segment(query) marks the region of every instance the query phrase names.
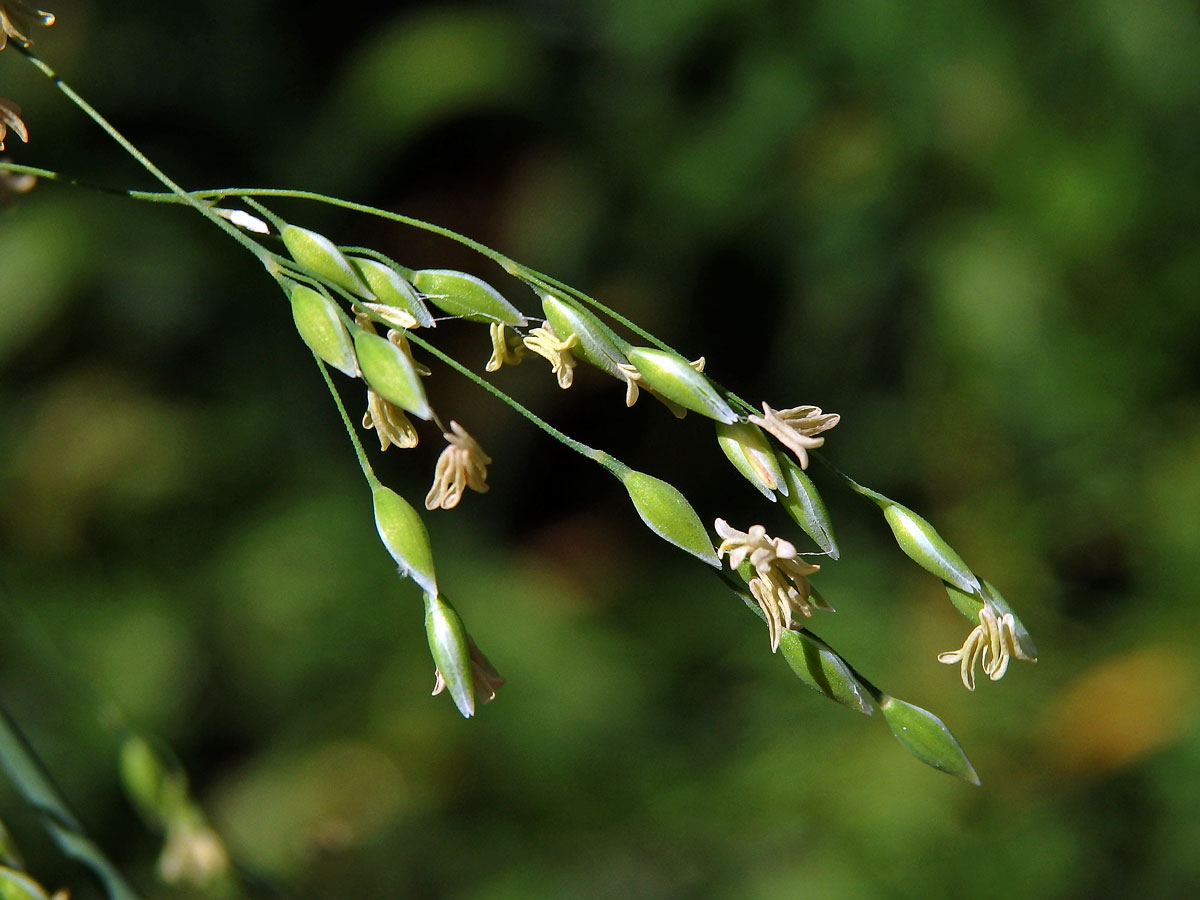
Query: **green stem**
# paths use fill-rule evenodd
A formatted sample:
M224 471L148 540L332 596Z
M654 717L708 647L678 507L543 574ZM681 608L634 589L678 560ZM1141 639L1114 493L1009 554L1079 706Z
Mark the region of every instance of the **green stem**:
M514 263L518 269L517 276L538 286L545 290L562 292L590 306L612 319L657 348L674 353L678 353L667 344L626 317L589 295L565 283L518 263Z
M220 197L271 197L307 200L335 206L380 217L448 238L469 248L494 261L513 277L535 282L543 288L565 292L591 306L659 348L674 352L668 345L630 320L589 295L560 281L522 264L477 241L450 229L417 218L311 191L280 189L235 188L197 191L190 196L197 198ZM178 202L175 198L156 193L130 191L130 196L136 199L160 202Z
M406 280L411 282L415 274L413 270L402 265L387 255L372 248L353 245L349 246L339 246L340 250L347 255L362 256L373 259L395 270Z
M658 348L677 354L671 346L591 296L560 281L521 264L481 243L447 228L409 216L316 192L286 189L248 188L194 190L191 194L133 191L120 192L133 199L147 202L197 205L197 200L236 197L247 199L249 205L278 223L278 218L250 198L259 197L309 200L375 216L439 235L457 242L496 262L510 274L543 289L563 292L601 312ZM574 440L551 426L519 403L426 342L410 334L414 341L505 402L547 433L583 455L604 465L619 476L625 467L618 461L604 453ZM270 253L239 233L235 233L241 243L248 244L270 270L281 265ZM62 180L58 173L1 163L0 168ZM728 398L745 411L755 414L758 410L738 395L713 382ZM867 490L841 475L858 492ZM233 229L222 221L223 226Z
M809 450L810 456L817 459L822 465L828 469L846 485L850 490L871 501L882 508L893 503L889 498L875 491L860 484L839 469L822 454L814 450Z
M353 423L348 414L339 393L334 384L325 364L314 354L314 358L333 399L354 449L360 467L372 490L378 488L381 483L373 471L363 446L355 430Z
M130 197L130 192L126 189L109 187L72 178L56 171L14 163L6 160L0 160L0 171L22 174L29 174L46 180L53 181L89 190L115 195Z
M233 225L224 220L208 206L199 202L199 198L188 193L161 170L126 138L102 115L67 84L51 67L20 44L13 42L13 46L36 68L44 75L75 105L90 118L130 155L137 162L167 188L178 201L190 206L259 258L267 268L271 268L269 260L262 248ZM134 196L136 192L128 192L129 196Z
M552 277L526 266L475 240L452 230L417 218L311 191L286 189L250 188L194 190L189 196L196 199L236 197L242 198L265 197L308 200L372 215L442 236L461 244L496 262L510 275L534 283L544 289L563 292L589 305L660 349L675 352L671 347L629 319L587 294ZM156 192L127 191L131 198L151 202L179 203L179 197Z
M745 582L739 582L735 580L732 573L722 569L721 571L712 573L728 588L738 595L748 609L762 621L766 624L767 619L759 604L748 591ZM881 702L889 696L882 691L865 677L839 654L816 634L807 628L801 628L796 630L821 642L842 662L877 704Z
M522 266L504 255L481 243L444 227L412 217L351 201L310 191L285 189L232 188L228 189L214 189L191 192L188 197L193 200L233 197L247 198L262 197L309 200L383 218L433 233L460 243L492 260L512 275ZM150 202L163 202L172 203L187 202L176 195L157 192L128 191L128 195L134 199Z
M510 274L542 290L563 293L592 307L659 349L674 353L678 351L631 320L589 295L557 279L526 266L483 244L450 229L412 217L316 192L284 189L231 188L227 189L209 189L191 192L188 196L191 200L233 197L245 198L252 208L266 216L278 227L281 219L250 199L256 197L271 197L308 200L373 215L445 237L461 244L496 262ZM53 171L0 162L0 169L31 174L78 186L126 196L140 201L177 204L185 201L177 194L113 189L71 180ZM758 410L735 393L714 382L715 386L730 400L751 414ZM404 272L404 267L382 254L367 248L342 248L374 257Z
M526 266L483 244L450 229L409 216L315 192L283 189L219 189L192 192L192 196L197 198L218 197L273 197L310 200L376 216L445 237L461 244L496 262L509 274L544 290L564 293L592 307L659 349L680 355L675 349L634 322L593 297L557 279ZM177 202L175 198L160 194L131 191L129 195L133 198L155 202ZM716 384L730 399L754 414L758 410L739 396ZM250 200L250 205L274 220L274 216L258 204ZM389 265L396 265L389 258L382 257ZM381 256L363 248L354 249Z
M574 439L554 427L516 400L411 331L406 335L409 340L428 352L502 401L549 435L578 453L600 464L619 477L628 467L608 454Z
M46 771L6 711L0 708L0 764L18 792L38 814L44 826L64 854L86 866L103 885L110 900L138 900L139 895L133 890L99 848L85 833Z

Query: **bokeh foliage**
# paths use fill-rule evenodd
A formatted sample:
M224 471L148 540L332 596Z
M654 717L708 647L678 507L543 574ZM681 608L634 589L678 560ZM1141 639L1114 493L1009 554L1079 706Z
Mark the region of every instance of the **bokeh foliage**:
M494 459L491 493L427 518L444 587L509 685L471 722L435 698L417 591L396 579L375 537L369 498L323 387L278 292L249 258L194 215L46 184L0 211L0 543L7 624L0 632L0 692L96 835L149 894L155 848L117 792L112 705L173 745L238 858L282 884L318 896L756 898L1185 896L1200 888L1200 751L1194 602L1200 546L1199 262L1200 16L1183 0L1038 4L603 0L396 4L388 15L266 1L150 5L67 3L37 49L172 175L191 188L251 184L319 189L441 222L595 294L695 357L737 392L782 406L813 402L844 416L827 449L846 471L919 510L1022 610L1043 658L969 694L935 654L960 645L965 627L932 581L906 563L871 508L821 478L844 552L818 578L838 612L815 627L880 685L939 713L961 739L984 783L975 790L913 763L883 728L811 695L767 649L759 624L694 561L647 536L610 478L565 453L443 368L428 382L433 403L467 425ZM786 522L727 467L705 421L677 421L647 404L626 412L612 380L587 372L565 393L535 364L501 373L505 386L568 431L680 486L707 520ZM33 142L11 156L118 187L150 187L145 176L16 57L0 57L0 93L20 99ZM411 266L464 268L492 278L528 313L537 303L460 248L419 233L301 204L278 210L345 243L371 244ZM43 878L88 897L87 882L45 847L9 792L0 804ZM416 451L387 453L379 474L410 498L424 494L439 443L428 433ZM487 341L466 325L438 336L482 369Z

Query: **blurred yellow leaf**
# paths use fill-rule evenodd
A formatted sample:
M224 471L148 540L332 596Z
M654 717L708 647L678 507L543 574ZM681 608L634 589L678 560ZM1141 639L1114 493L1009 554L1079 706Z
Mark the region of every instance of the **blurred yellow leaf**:
M1045 728L1048 748L1064 769L1083 775L1097 774L1123 768L1175 740L1189 719L1194 703L1196 668L1194 656L1176 645L1156 645L1104 660L1079 675L1048 711Z

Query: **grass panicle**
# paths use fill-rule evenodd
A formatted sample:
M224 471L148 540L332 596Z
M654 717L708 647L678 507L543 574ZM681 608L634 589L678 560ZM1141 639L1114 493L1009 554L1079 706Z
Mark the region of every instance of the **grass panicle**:
M120 195L138 202L181 206L201 216L261 263L284 290L297 334L314 355L369 490L378 534L399 573L419 587L437 693L446 692L464 717L495 696L503 681L441 591L455 578L452 565L435 575L437 553L420 512L376 477L361 432L374 428L382 449L414 446L421 431L436 428L446 441L424 506L433 516L458 507L466 489L484 493L490 458L457 419L458 410L437 409L424 390L425 360L459 374L548 436L616 475L647 530L710 566L767 626L771 644L805 686L865 716L878 712L905 749L921 762L977 785L979 777L949 730L934 714L882 692L803 623L818 609L833 612L814 583L821 567L805 557L841 558L829 510L808 468L810 456L826 463L833 481L877 505L903 554L945 583L950 600L975 625L961 649L941 654L940 661L959 664L965 686L973 689L976 664L994 681L1004 674L1011 659L1035 660L1033 641L997 588L979 578L928 521L906 507L844 475L816 450L836 441L840 416L809 404L779 409L743 398L658 337L591 296L450 229L374 206L310 191L260 188L186 189L165 173L29 48L28 20L5 15L0 43L17 51L163 187L164 191L133 191L84 183L44 168L0 161L0 172ZM629 406L646 390L679 418L690 412L716 420L719 448L740 475L764 496L763 512L783 512L816 549L807 552L755 522L744 532L697 512L697 504L664 479L650 475L561 431L497 384L499 369L533 355L545 358L560 388L571 389L579 366L616 378ZM160 874L166 881L199 881L202 873L226 875L229 860L190 796L180 770L144 738L129 738L122 753L122 773L131 797L147 821L166 835ZM432 268L422 259L395 260L374 248L352 246L280 217L263 204L277 198L332 206L439 235L468 248L535 292L545 319L532 319L510 301L501 287L472 272ZM90 869L111 900L131 900L137 896L80 825L12 721L0 709L0 764L62 851ZM453 318L488 329L493 353L482 376L434 341L434 325ZM27 141L29 134L19 106L0 99L0 142L9 133ZM348 414L341 390L362 391L366 413L360 423ZM0 873L18 897L27 877L5 857ZM671 462L660 458L649 467L661 472Z

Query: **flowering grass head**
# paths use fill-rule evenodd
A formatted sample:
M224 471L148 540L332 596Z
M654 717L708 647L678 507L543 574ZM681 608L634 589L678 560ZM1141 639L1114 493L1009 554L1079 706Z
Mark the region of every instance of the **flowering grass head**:
M161 172L59 79L62 90L168 188L167 194L129 193L132 198L187 203L252 252L288 293L296 329L316 357L347 430L373 498L377 530L401 575L414 581L426 598L426 629L437 670L435 693L446 690L464 716L474 715L477 694L486 703L503 681L438 590L429 535L418 510L379 481L333 380L334 370L361 382L368 393L361 427L374 431L381 450L417 444L412 417L436 423L446 439L425 504L427 510L456 508L467 490L488 492L487 469L493 460L456 420L446 428L428 400L423 383L430 370L415 359L409 344L483 388L553 438L605 468L619 480L648 530L707 564L767 622L771 650L780 654L807 685L860 712L882 711L897 738L916 758L970 780L973 772L940 719L881 692L798 622L830 608L808 579L822 568L804 558L791 541L770 536L760 523L743 532L717 518L718 548L689 498L675 486L568 436L431 341L423 330L436 324L427 303L450 319L489 325L491 352L485 372L516 364L531 353L547 359L561 388L571 387L580 361L624 382L629 406L644 389L681 418L688 410L717 422L719 446L743 477L800 526L829 560L840 556L830 517L816 486L803 470L841 416L808 405L778 410L763 402L761 412L705 373L705 357L691 361L639 326L584 294L459 234L409 217L306 192L231 189L189 193ZM267 195L327 202L440 234L479 252L534 289L541 300L545 323L534 323L487 281L457 270L409 268L370 248L341 246L322 234L285 222L253 198ZM976 665L995 681L1004 674L1011 658L1032 659L1036 651L997 593L987 592L963 561L921 517L829 467L837 478L881 507L901 550L966 598L960 608L975 625L960 650L940 654L940 662L959 665L964 684L973 690ZM27 46L29 24L36 15L49 25L54 17L30 10L17 0L0 0L0 50L10 39ZM211 867L214 857L203 828L175 832L179 873ZM0 148L8 131L28 140L17 104L0 99ZM254 238L269 232L264 220L216 204L243 201L272 224L291 259L276 250L279 241ZM721 569L725 555L746 582L737 583ZM640 338L637 347L617 331Z

